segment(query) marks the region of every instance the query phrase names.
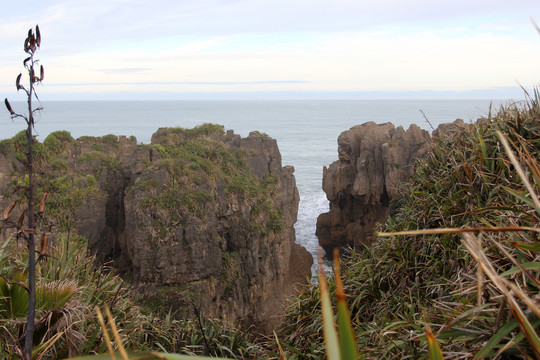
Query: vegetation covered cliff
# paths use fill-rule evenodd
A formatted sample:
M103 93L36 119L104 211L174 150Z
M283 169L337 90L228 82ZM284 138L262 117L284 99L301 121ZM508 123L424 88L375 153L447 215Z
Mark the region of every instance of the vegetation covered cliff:
M160 129L153 135L151 145L138 145L135 139L115 136L72 138L68 132L54 132L35 146L38 196L47 193L45 211L43 217L52 255L61 242L84 238L88 241L88 251L96 256L97 264L110 264L132 282L131 294L156 310L166 313L171 310L177 318L193 318L197 312L208 318L219 318L246 328L253 325L261 331L268 331L274 328L295 283L305 281L310 274L311 255L295 242L294 228L299 198L292 167L281 165L281 157L275 140L255 132L245 139L217 125L206 124L194 129ZM0 143L0 207L5 210L15 198L13 190L24 185L22 148L25 140L22 133ZM7 225L17 222L25 205L21 198L1 227L2 244L13 239L12 229Z
M540 208L538 195L540 191L540 99L536 93L528 102L503 108L496 114L469 125L458 123L443 128L434 134L432 144L417 164L402 190L403 197L393 200L391 216L378 230L395 233L376 239L370 246L357 246L342 263L342 274L355 328L361 358L374 359L427 358L426 324L430 325L441 346L445 359L480 358L526 359L539 357L540 349L538 335L540 328L538 297L540 264L539 257ZM306 358L302 354L323 354L322 330L318 305L318 288L311 286L303 290L290 307L281 340L295 349L291 357ZM509 139L511 151L505 150L497 130ZM428 230L397 235L395 231ZM511 161L510 153L514 153L520 162Z

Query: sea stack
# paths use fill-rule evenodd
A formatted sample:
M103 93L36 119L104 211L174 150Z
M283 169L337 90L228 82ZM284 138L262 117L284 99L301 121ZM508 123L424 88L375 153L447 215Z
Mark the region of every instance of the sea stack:
M292 294L297 283L306 282L311 273L312 257L303 247L295 243L294 225L297 218L299 196L292 166L283 166L276 140L255 131L244 139L219 125L206 124L193 129L172 128L160 129L153 135L151 144L138 144L135 138L111 135L73 139L69 133L60 131L50 134L40 146L42 157L37 167L39 192L48 191L46 220L52 242L68 230L69 237L87 241L89 253L96 255L97 265L107 264L123 275L132 285L133 295L153 307L173 311L176 317L190 319L198 313L205 318L219 318L246 329L254 326L256 330L271 333L276 327L285 308L287 296ZM13 187L25 172L15 143L24 137L22 133L13 139L4 140L0 149L0 206L3 210L14 200ZM16 222L24 208L18 205L10 214L10 221ZM1 242L9 236L7 229L0 228Z
M341 133L338 139L338 160L323 169L322 187L330 203L330 211L318 216L316 233L320 244L328 254L335 248L353 247L362 244L368 244L372 239L376 223L384 221L388 217L390 200L399 196L399 186L414 169L415 160L424 153L430 140L429 133L413 124L406 131L400 126L396 128L392 123L379 124L370 122L353 127Z

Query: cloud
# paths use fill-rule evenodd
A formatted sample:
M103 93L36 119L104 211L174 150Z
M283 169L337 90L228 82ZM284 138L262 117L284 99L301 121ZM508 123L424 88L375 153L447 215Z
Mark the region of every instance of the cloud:
M540 17L540 3L536 0L495 1L491 0L456 0L452 1L408 0L359 1L355 0L193 0L96 0L85 2L74 0L8 1L0 16L0 83L9 83L21 70L23 38L28 28L38 21L43 33L43 48L39 54L48 73L44 90L54 92L69 86L73 92L90 88L94 91L128 88L134 91L145 86L153 90L165 87L171 91L190 91L190 87L235 91L281 91L291 87L307 91L361 91L417 89L466 89L482 87L506 86L525 81L540 81L540 69L535 64L540 57L537 35L528 17Z
M112 69L98 69L98 71L107 74L132 74L143 73L151 70L151 68L116 68Z
M0 20L9 27L17 22L22 13L25 20L34 19L54 30L54 36L62 36L67 39L77 38L94 45L94 39L125 39L129 41L150 39L156 37L173 37L179 35L229 35L264 32L305 32L360 31L402 24L434 24L462 19L498 17L508 19L540 15L540 4L535 0L496 1L488 0L464 0L444 1L422 0L392 0L370 1L346 0L235 0L231 1L207 0L178 1L172 0L95 0L86 2L71 0L53 0L45 2L36 2L31 8L24 5L28 2L12 1L7 7Z
M258 80L256 81L188 81L166 82L99 82L77 83L56 83L48 84L48 86L69 87L73 86L75 87L106 86L137 86L160 85L221 85L225 86L230 85L254 85L277 84L304 84L309 83L308 81L298 80Z

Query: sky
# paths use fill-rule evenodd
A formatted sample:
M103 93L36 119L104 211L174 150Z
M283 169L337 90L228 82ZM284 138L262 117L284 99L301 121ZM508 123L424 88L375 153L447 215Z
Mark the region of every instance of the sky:
M39 23L43 41L37 55L45 69L45 79L38 92L44 100L94 100L290 98L506 98L521 95L520 86L530 88L540 83L540 35L532 24L535 19L540 23L540 0L202 0L0 0L0 96L23 101L25 96L16 93L15 78L23 70L23 45L28 29Z

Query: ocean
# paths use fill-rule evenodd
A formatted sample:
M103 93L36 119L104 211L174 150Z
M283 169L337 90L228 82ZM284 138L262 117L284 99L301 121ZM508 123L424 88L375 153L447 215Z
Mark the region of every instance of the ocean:
M109 134L135 136L139 143L149 143L153 133L160 127L180 127L189 128L205 123L221 124L243 137L256 130L267 134L277 140L282 155L283 165L293 165L301 200L299 208L298 220L295 226L297 242L305 247L315 256L318 248L315 232L317 215L328 211L328 203L322 189L322 168L337 160L337 139L340 133L354 126L370 121L378 123L392 122L396 126L403 126L406 130L412 123L431 131L423 113L434 127L442 123L451 122L458 118L469 121L488 115L491 106L494 112L506 101L474 100L257 100L233 100L221 101L206 100L202 101L93 101L45 102L41 104L43 110L36 118L36 133L42 142L51 131L68 130L76 138L84 135L99 136ZM26 127L22 120L11 121L6 110L0 117L0 139L9 138ZM11 103L17 112L24 111L24 103Z

